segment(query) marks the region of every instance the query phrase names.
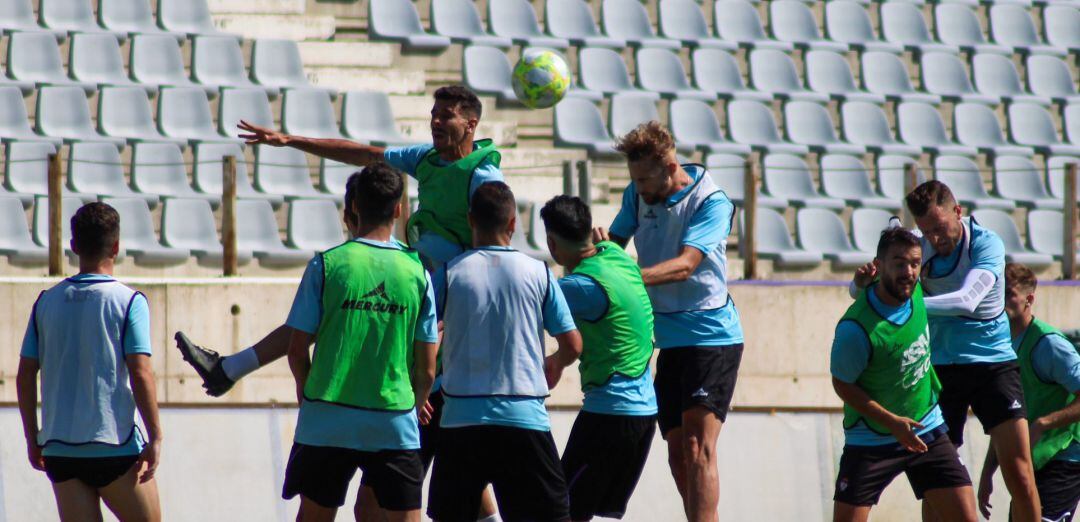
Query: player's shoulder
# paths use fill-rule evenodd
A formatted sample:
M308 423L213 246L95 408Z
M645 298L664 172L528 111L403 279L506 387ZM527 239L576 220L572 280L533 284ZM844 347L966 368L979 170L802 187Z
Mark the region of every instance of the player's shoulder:
M995 232L987 228L983 227L973 220L972 222L971 231L972 236L970 245L972 257L1004 257L1005 253L1004 243L1000 236Z

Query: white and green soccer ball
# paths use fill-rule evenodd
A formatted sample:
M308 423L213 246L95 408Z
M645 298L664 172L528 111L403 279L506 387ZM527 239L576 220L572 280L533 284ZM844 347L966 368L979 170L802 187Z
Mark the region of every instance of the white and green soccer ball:
M548 49L527 49L514 68L512 75L512 85L516 95L521 102L528 107L536 109L552 107L562 99L570 85L571 77L568 65L562 56L556 52Z

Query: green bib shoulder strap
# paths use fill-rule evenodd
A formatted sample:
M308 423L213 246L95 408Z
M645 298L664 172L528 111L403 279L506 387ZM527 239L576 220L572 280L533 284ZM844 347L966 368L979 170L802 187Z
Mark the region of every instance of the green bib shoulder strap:
M501 162L501 154L490 139L474 140L474 150L467 156L447 165L438 165L438 152L433 148L421 159L416 168L419 207L409 220L408 233L410 244L414 243L425 232L436 233L451 242L467 249L472 245L471 229L468 224L469 192L474 172L482 163L488 163L498 167Z

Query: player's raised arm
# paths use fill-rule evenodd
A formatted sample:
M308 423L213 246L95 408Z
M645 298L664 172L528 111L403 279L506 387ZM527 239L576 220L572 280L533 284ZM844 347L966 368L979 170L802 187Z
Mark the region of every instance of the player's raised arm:
M308 153L333 160L360 166L365 166L383 159L384 148L375 146L367 145L344 139L323 139L292 135L252 124L248 122L241 120L237 126L243 133L238 136L249 145L263 144L278 147L289 146Z

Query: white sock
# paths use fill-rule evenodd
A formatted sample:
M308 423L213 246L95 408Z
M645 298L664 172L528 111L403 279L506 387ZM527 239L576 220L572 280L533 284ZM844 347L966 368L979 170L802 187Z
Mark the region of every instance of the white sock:
M478 522L500 522L500 520L497 514L484 518L477 521Z
M222 363L222 367L226 375L235 382L240 380L243 377L259 368L260 364L253 347L249 347L235 354L223 358Z

